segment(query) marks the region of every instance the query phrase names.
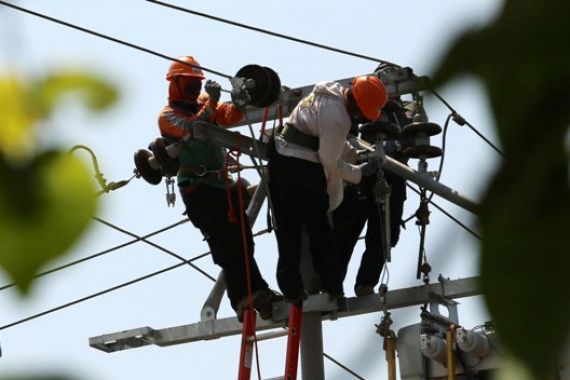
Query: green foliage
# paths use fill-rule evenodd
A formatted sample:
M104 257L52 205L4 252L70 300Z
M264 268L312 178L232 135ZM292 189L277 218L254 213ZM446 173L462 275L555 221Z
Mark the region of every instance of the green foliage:
M106 82L85 73L79 72L53 73L52 74L34 84L36 91L38 103L44 117L48 117L54 107L62 97L71 94L76 96L80 96L86 106L95 111L104 110L117 101L118 93L115 87Z
M488 307L503 342L517 358L529 366L536 379L552 379L560 351L570 335L570 284L566 277L570 262L567 235L569 231L570 191L568 183L568 155L563 145L570 121L570 57L564 47L570 46L570 28L566 18L569 8L566 1L507 0L499 18L486 29L467 32L454 43L434 77L434 85L439 86L459 75L476 75L486 87L499 130L499 136L506 156L490 182L483 200L479 222L483 233L482 256L482 285Z
M96 209L95 187L88 169L78 158L62 151L41 152L37 150L34 131L39 121L49 116L58 103L66 94L79 92L87 105L94 111L104 110L114 103L118 94L112 85L85 73L69 72L59 72L37 81L23 82L13 77L0 78L0 239L2 246L0 253L0 265L12 278L21 292L28 293L35 274L48 262L64 254L83 233Z

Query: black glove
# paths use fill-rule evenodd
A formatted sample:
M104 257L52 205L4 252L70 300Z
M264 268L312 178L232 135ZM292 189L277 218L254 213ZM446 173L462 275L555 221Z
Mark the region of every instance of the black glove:
M362 176L367 176L375 174L378 170L379 166L378 160L374 159L373 159L361 166L361 172Z
M205 91L213 102L218 102L220 98L221 94L221 85L216 82L211 80L207 80L204 87Z

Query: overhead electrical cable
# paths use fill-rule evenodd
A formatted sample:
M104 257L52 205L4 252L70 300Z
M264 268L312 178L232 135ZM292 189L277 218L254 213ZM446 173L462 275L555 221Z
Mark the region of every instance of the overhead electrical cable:
M361 380L365 380L365 379L352 370L341 363L329 355L325 353L323 353L324 357L326 358L335 364L349 373L356 378Z
M4 1L0 0L0 4L14 9L55 23L92 35L141 51L151 54L170 61L174 61L193 67L201 68L202 70L228 79L232 78L232 76L223 73L203 66L195 66L188 63L169 56L135 44L113 37L73 24L59 19L15 5Z
M245 24L215 16L212 15L167 3L155 0L145 0L148 2L198 16L243 28L275 37L284 39L331 51L355 57L373 61L379 63L384 63L398 67L401 67L394 63L381 59L353 52L314 42L299 38L279 33Z
M64 304L42 312L33 315L8 324L0 326L0 331L35 319L83 302L114 291L139 282L180 267L195 259L191 259L174 265L129 281L112 287ZM208 275L208 278L215 280L213 277Z
M318 43L291 36L253 26L193 10L172 4L156 0L145 0L148 2L190 14L227 24L269 35L275 37L284 39L335 52L379 63L383 63L400 68L401 66L392 62L382 59L353 52ZM474 126L469 123L454 110L449 103L434 90L430 90L444 105L464 122L474 132L502 156L505 154L497 148L494 144L477 130Z
M174 257L181 261L186 262L185 258L157 244L150 241L143 237L139 237L139 236L131 232L125 230L121 228L103 220L97 217L94 217L95 220L107 226L130 236L134 237L147 244L160 250L165 253ZM210 275L197 266L191 262L186 263L193 268L207 277L210 277ZM214 278L211 279L215 280Z
M316 43L254 27L213 16L204 14L154 0L145 0L147 1L205 17L207 16L211 19L242 27L259 32L305 44L348 55L380 63L384 63L400 67L400 65L384 60ZM25 13L77 30L141 51L157 56L170 61L175 61L187 65L194 66L185 62L169 56L135 44L116 38L61 20L0 0L0 4ZM465 122L472 131L474 132L502 156L505 155L493 143L482 134L471 124L463 118L434 90L431 92L452 111ZM231 76L203 66L199 66L202 70L229 79L233 77Z
M106 254L117 250L133 244L147 238L151 237L160 233L166 231L189 221L188 219L184 219L180 221L155 231L127 242L108 249L102 251L97 253L57 267L42 272L35 275L34 278L37 278L65 269L86 261L102 256ZM11 283L0 287L0 291L7 289L16 285L15 283Z
M452 112L454 120L457 124L461 125L465 124L466 125L500 155L505 158L505 154L487 138L481 133L471 124L464 118L435 90L431 90L432 93Z
M431 204L445 215L451 219L464 229L471 234L476 238L479 240L482 240L482 237L468 227L456 218L454 217L430 199L431 200L428 200ZM412 186L408 184L407 185L407 186L419 195L421 195L420 191L416 189Z

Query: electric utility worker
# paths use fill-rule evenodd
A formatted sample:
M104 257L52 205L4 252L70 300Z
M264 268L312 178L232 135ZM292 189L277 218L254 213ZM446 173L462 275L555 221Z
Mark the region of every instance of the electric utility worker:
M158 122L161 135L170 142L183 141L178 158L180 164L177 175L177 183L186 208L185 213L196 228L200 229L211 250L213 261L222 268L231 304L241 321L243 317L243 309L247 307L247 286L246 265L240 220L240 211L237 187L224 172L225 155L223 149L206 142L201 142L185 138L192 135L192 126L195 121L204 121L221 125L226 127L239 121L244 115L234 105L219 103L221 86L217 83L208 79L205 84L205 93L201 93L202 83L205 77L197 61L191 56L183 56L171 64L166 76L169 83L168 103L160 112ZM246 215L244 215L250 274L254 307L264 319L270 318L272 311L272 303L277 297L262 277L253 255L254 245L251 229ZM235 213L233 220L229 221L228 212L232 208Z
M342 198L342 179L358 184L364 176L377 172L378 162L374 160L358 166L340 159L348 145L346 138L352 124L377 119L387 99L385 87L376 76L363 76L353 79L351 88L345 88L335 82L325 82L317 84L309 95L302 99L292 112L289 121L274 139L275 149L271 152L268 166L269 176L269 187L277 226L276 235L279 253L277 272L278 284L288 302L300 303L306 296L300 271L301 237L304 226L308 234L310 251L314 268L320 278L322 290L334 298L343 295L342 270L336 251L328 212L338 206Z
M384 250L381 225L385 223L380 214L378 205L376 201L375 187L379 178L375 176L367 176L357 185L345 182L343 202L333 212L333 228L336 245L340 257L343 279L345 278L350 260L359 237L366 223L365 245L354 285L355 296L364 296L374 293L374 287L378 284L386 259ZM395 247L398 242L400 234L404 204L406 197L406 179L385 170L384 176L390 187L389 207L390 223L389 227L391 247ZM400 97L389 98L378 121L402 127L413 121L407 114ZM384 143L385 154L403 163L407 163L407 157L401 153L401 145L399 141L389 140ZM369 143L375 143L376 136L366 133L361 133L361 138ZM357 128L353 135L359 134Z

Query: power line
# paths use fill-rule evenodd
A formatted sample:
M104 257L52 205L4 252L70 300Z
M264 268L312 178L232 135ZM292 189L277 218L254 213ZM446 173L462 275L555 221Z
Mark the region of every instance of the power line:
M128 235L136 238L143 242L164 252L182 261L182 262L186 262L185 258L157 244L149 241L144 238L142 238L137 235L112 224L101 219L97 217L94 217L95 220L109 227ZM211 277L210 275L200 268L194 264L188 262L187 264L205 276L215 281L215 278Z
M326 358L338 366L346 371L352 375L356 378L361 380L365 380L365 379L352 370L341 363L329 355L325 353L323 353L324 357Z
M232 76L201 66L196 66L169 56L135 44L85 28L71 23L58 19L9 3L0 0L0 4L14 9L55 23L104 39L141 51L145 52L158 57L171 61L179 62L179 63L193 67L200 68L205 71L228 79L232 78Z
M452 113L455 122L460 125L466 125L500 155L505 158L505 154L471 124L459 114L457 112L436 90L430 90Z
M434 202L430 199L428 199L429 203L430 203L437 209L447 216L472 235L479 240L482 240L482 237L468 227L456 218L454 217ZM421 195L420 191L419 191L412 186L408 184L407 185L407 186L419 195Z
M276 37L327 50L379 63L383 63L397 67L402 66L386 60L365 55L306 40L253 26L193 10L172 4L167 3L157 0L145 0L148 2L190 14L227 24ZM497 148L492 142L483 135L472 125L462 117L451 107L449 103L434 90L432 90L433 94L440 100L453 112L455 117L457 117L497 152L504 157L504 153Z
M19 320L2 326L0 326L0 331L38 318L80 303L114 291L133 284L137 283L155 276L172 270L182 266L202 256L199 256L160 270L129 281L112 287L95 293L90 295L64 304L28 317ZM213 277L208 275L208 278L214 279Z
M194 11L155 0L145 0L147 1L203 17L263 33L276 37L282 38L320 48L380 63L384 63L400 67L400 65L384 60L348 51L282 34L217 17ZM0 4L25 13L89 34L141 51L157 56L170 61L175 61L193 67L197 67L188 63L144 47L113 37L61 20L0 0ZM457 113L449 104L449 103L434 90L431 92L441 101L474 132L490 146L502 156L504 157L504 153L499 149L487 138L482 134L471 124ZM223 73L203 66L199 66L202 70L229 79L233 77Z
M47 275L73 266L86 261L96 258L125 247L155 235L173 228L189 221L188 219L184 219L180 221L155 231L143 236L127 242L83 258L43 272L36 274L33 278L38 278ZM16 285L16 283L12 283L0 287L0 291L7 289Z
M381 59L353 52L306 40L299 38L256 27L230 20L182 7L167 3L155 0L145 0L148 2L198 16L246 29L276 37L327 50L339 53L380 63L385 63L393 66L400 67L400 66L394 63Z

